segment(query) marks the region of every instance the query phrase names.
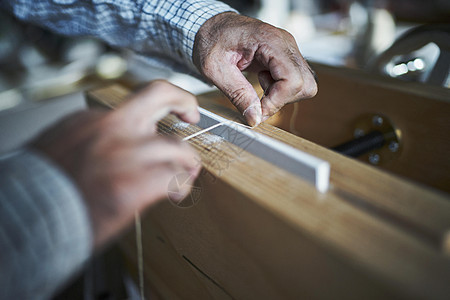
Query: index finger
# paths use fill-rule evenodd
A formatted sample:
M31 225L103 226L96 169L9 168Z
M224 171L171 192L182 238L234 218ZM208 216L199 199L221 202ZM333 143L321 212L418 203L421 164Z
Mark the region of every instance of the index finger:
M201 119L198 110L198 105L195 96L180 88L173 85L165 81L159 80L153 82L133 96L116 110L110 117L112 120L119 120L124 131L145 133L154 130L156 123L170 113L174 113L183 121L191 123L196 123Z
M233 104L242 114L246 119L247 123L251 126L258 125L261 121L261 104L257 94L253 87L235 64L231 63L232 59L226 56L216 56L215 59L211 59L205 67L204 73L230 100Z

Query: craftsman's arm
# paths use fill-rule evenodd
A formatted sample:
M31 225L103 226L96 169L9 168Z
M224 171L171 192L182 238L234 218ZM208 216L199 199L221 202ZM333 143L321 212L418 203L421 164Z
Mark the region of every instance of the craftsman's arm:
M219 1L207 0L186 0L182 1L168 0L123 0L119 1L71 0L0 0L0 4L22 20L46 27L61 34L72 36L93 36L99 38L113 46L128 48L145 55L153 65L168 67L191 74L198 75L198 71L192 62L192 51L196 33L206 20L220 13L234 10L227 5Z
M0 299L42 299L47 298L52 294L80 268L88 258L92 248L92 239L91 228L86 207L74 184L63 171L48 159L34 151L27 149L23 149L0 157Z
M154 63L196 75L200 72L206 80L213 83L224 92L245 117L248 123L253 126L258 124L274 114L286 104L312 97L317 93L317 86L312 71L300 53L295 40L288 32L258 20L237 14L228 6L219 1L203 0L145 0L98 1L62 0L3 0L2 4L11 10L18 18L43 25L57 32L69 35L93 35L114 46L127 47L147 56ZM242 74L244 70L257 73L261 85L265 91L265 96L261 101L251 85Z
M136 213L167 196L169 183L177 174L188 174L190 179L170 200L179 201L186 196L199 171L199 159L187 143L159 136L156 131L156 123L171 111L185 122L197 123L199 119L196 100L194 96L164 81L155 81L135 95L115 111L81 111L65 119L46 131L28 146L27 150L20 150L0 157L0 299L47 299L81 267L93 250L100 250L131 223Z
M287 31L277 28L259 20L240 15L232 12L226 12L217 15L208 20L200 29L196 36L194 47L193 58L195 63L205 77L216 85L226 95L245 117L249 125L254 126L265 120L274 114L286 104L313 97L317 92L317 86L313 72L302 56L295 40ZM248 71L256 73L262 88L266 92L260 100L251 84L243 76L242 71Z

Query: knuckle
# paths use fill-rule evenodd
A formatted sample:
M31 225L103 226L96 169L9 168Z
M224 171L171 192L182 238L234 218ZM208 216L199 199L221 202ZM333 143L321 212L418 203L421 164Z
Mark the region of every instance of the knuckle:
M314 97L317 93L318 89L317 85L314 80L311 80L308 79L304 80L299 80L295 81L293 87L292 85L292 89L294 92L295 97L294 101L297 101Z
M202 73L209 79L213 78L215 73L216 68L217 69L216 65L216 61L213 59L212 59L211 55L207 55L209 56L205 57L202 63Z
M259 22L259 31L258 33L262 35L268 35L277 34L279 33L279 29L276 27L267 23L263 22Z
M302 91L303 98L310 98L314 97L317 93L318 91L318 87L316 82L312 73L308 71L303 77L302 86L301 93Z
M159 79L151 82L148 86L148 88L153 90L157 92L163 92L161 93L167 92L174 88L174 86L166 80Z
M265 26L261 28L265 33L264 35L274 39L286 40L286 39L290 40L294 39L292 35L287 31L283 29L279 28L273 26L268 24L264 24Z
M286 30L282 29L280 29L280 33L282 34L283 38L284 38L291 42L292 43L296 44L295 38L294 37L291 33Z
M299 94L303 91L304 87L304 81L300 78L296 80L294 80L291 84L291 88L294 93L295 94Z
M307 89L306 90L306 96L309 98L311 98L317 95L318 91L318 87L316 83L315 82L311 82L313 83L309 84Z

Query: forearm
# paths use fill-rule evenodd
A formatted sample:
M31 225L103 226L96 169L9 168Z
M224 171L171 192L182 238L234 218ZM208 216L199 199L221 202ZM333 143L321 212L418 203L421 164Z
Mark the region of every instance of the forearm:
M31 299L48 298L78 270L88 258L91 252L92 246L91 226L87 211L79 194L69 178L48 160L33 151L22 150L0 158L0 299Z
M89 1L67 0L12 0L1 3L19 18L26 21L42 25L56 32L67 35L85 35L94 36L103 40L112 46L125 47L149 57L155 62L189 73L198 73L192 62L192 51L196 33L204 22L213 16L226 11L233 11L230 7L218 1L208 0L187 0L183 1L167 0L159 1L155 0Z

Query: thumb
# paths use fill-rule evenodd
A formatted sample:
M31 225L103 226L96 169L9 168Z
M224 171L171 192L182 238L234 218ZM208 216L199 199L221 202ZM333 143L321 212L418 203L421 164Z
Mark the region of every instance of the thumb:
M261 123L262 114L261 103L259 97L251 84L247 80L236 65L224 62L221 66L219 64L212 68L213 72L205 72L205 74L230 100L234 105L243 115L250 126L255 126Z

